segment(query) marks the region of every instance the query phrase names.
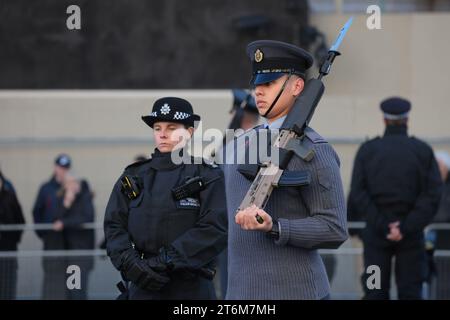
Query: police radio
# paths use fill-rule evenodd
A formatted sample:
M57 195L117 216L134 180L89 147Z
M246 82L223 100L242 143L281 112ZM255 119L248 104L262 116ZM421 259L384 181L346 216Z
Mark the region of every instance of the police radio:
M135 199L139 196L141 189L141 184L138 177L133 177L124 175L121 179L121 191L131 200Z
M172 193L174 197L176 200L180 200L186 198L199 192L205 189L207 185L221 178L220 176L217 177L206 182L203 181L202 177L198 176L197 176L190 178L183 184L179 186L172 189Z

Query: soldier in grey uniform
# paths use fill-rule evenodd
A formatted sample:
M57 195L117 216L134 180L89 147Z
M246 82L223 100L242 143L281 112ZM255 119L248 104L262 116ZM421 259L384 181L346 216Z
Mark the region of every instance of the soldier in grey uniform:
M304 88L307 70L313 63L313 59L308 52L291 44L275 41L262 40L250 43L247 48L247 53L251 60L253 68L253 77L251 82L255 87L255 97L258 111L267 120L264 125L253 128L226 146L224 171L226 188L229 226L228 246L229 254L227 299L329 299L330 287L325 268L317 249L324 248L337 248L347 239L346 208L340 173L340 163L337 154L324 138L308 127L303 138L304 145L314 150L316 156L308 163L294 155L287 166L287 171L308 170L311 174L310 185L299 187L282 186L274 189L264 209L252 207L236 212L253 180L248 171L244 172L242 164L232 162L228 152L235 149L241 141L265 128L272 132L278 130ZM265 221L260 225L255 218L257 214Z

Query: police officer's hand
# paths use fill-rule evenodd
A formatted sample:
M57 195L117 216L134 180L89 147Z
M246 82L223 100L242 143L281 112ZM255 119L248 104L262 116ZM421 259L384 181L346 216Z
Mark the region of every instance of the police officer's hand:
M172 270L174 266L172 262L173 258L170 254L169 250L165 249L167 248L162 247L159 251L159 254L146 260L149 266L154 270L158 272L168 272Z
M134 268L134 274L131 276L135 279L129 279L133 282L139 287L146 290L155 291L161 290L170 280L168 276L162 273L157 272L151 268L145 260L140 260L135 263ZM128 272L127 276L130 274Z
M132 282L142 289L147 290L156 291L161 289L171 280L168 276L163 273L159 273L151 268L146 260L142 260L135 252L127 252L124 260L124 269L123 271L126 279Z
M154 271L155 271L159 273L169 271L169 268L161 258L160 256L156 256L145 260L147 263Z
M262 209L259 208L254 205L238 212L235 217L235 222L240 225L242 229L247 230L255 230L267 232L272 229L272 219L270 215ZM256 219L256 215L259 215L264 221L261 225Z

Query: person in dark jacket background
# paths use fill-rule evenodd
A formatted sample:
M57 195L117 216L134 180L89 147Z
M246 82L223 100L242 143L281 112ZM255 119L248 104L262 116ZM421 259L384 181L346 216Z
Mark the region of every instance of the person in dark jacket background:
M55 160L54 173L50 180L41 186L33 210L34 223L48 223L53 224L52 230L38 230L37 234L43 242L43 250L52 250L94 249L94 230L79 230L80 224L94 221L94 214L92 202L92 194L86 181L77 182L68 174L71 167L71 158L65 154L59 154ZM82 262L79 258L75 259L82 264L80 266L82 278L82 290L74 289L69 292L66 284L67 276L66 270L69 263L73 262L73 259L67 259L63 257L43 257L44 274L42 299L82 299L86 298L87 275L93 264L92 258L85 257Z
M228 124L228 129L236 130L241 129L245 131L252 128L258 124L259 118L260 120L258 110L256 106L255 100L251 92L243 89L232 89L233 97L233 104L230 113L232 114L232 118L229 125Z
M21 207L19 203L12 184L4 177L0 170L0 226L11 224L24 224L25 222ZM18 261L16 257L2 257L0 260L0 300L11 300L16 298L17 276ZM18 244L21 240L23 230L7 231L0 230L0 252L7 251L16 251Z
M448 270L448 257L444 256L433 256L436 250L450 250L450 230L447 229L440 230L429 230L426 234L426 246L429 259L429 264L430 268L427 281L431 284L432 291L430 293L430 297L436 299L450 299L450 282L446 277ZM433 220L433 224L446 223L450 223L450 176L449 172L450 168L450 155L446 151L440 150L435 153L443 183L443 191L437 212ZM435 281L432 281L435 275Z
M443 190L437 213L433 221L437 223L450 223L450 173L449 175L450 167L450 156L448 152L442 151L436 152L436 157L443 182ZM450 250L450 230L438 230L436 236L436 241L435 248L438 250Z
M391 267L391 260L395 255L395 273L399 299L422 299L422 285L426 272L426 261L423 230L431 222L438 206L442 188L442 184L437 164L431 147L424 142L407 134L407 124L410 107L409 101L395 97L384 100L381 104L386 128L383 138L378 137L363 144L358 151L355 159L349 198L349 215L354 221L358 217L366 220L366 226L362 233L365 268L372 265L379 266L381 273L381 288L370 289L367 285L368 274L363 272L362 283L366 299L389 299Z
M54 164L54 169L53 174L49 181L43 184L40 188L33 209L33 213L34 223L39 224L45 223L50 224L54 223L57 219L58 193L59 193L65 178L71 167L71 160L69 156L65 154L61 154L56 157ZM66 276L65 263L61 257L50 257L44 256L42 262L44 274L42 290L42 299L65 299L66 289ZM62 233L54 230L37 230L36 233L43 243L43 250L64 250L64 242Z
M90 250L94 248L95 244L94 230L80 227L82 224L94 222L94 209L92 200L93 196L88 184L84 179L80 181L70 175L66 175L64 182L63 187L59 195L56 210L56 219L54 223L54 230L61 233L64 246L64 250ZM66 285L66 299L76 299L78 300L87 299L87 294L88 276L94 265L94 261L92 256L69 256L66 260L66 266L75 265L80 268L81 283L81 288L69 290Z

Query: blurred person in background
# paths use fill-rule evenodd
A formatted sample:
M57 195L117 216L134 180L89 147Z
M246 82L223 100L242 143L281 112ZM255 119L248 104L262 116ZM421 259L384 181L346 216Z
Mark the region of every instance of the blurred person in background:
M247 90L239 89L232 89L233 97L233 104L229 114L232 114L232 119L227 129L234 129L232 130L240 129L247 130L254 127L258 124L260 118L258 110L256 106L255 100L251 92Z
M422 284L425 279L427 265L424 243L424 229L434 218L441 194L442 183L437 164L431 146L416 138L408 136L408 119L411 106L409 101L396 97L384 100L380 105L384 116L385 132L383 137L378 137L362 144L357 153L354 164L349 199L350 216L365 218L366 226L361 234L364 245L364 262L366 271L368 266L375 265L379 267L381 272L381 288L369 289L367 285L369 274L363 272L362 283L366 299L390 299L391 260L395 256L395 276L399 299L422 299Z
M0 170L0 226L15 224L24 224L25 222L21 207L16 196L15 191L12 185L3 175ZM18 264L17 257L0 257L0 300L11 300L16 298L17 278L17 272ZM21 239L23 231L21 230L7 231L0 230L0 252L9 251L17 251L17 247Z
M34 222L52 224L52 230L36 230L37 234L42 241L44 250L92 249L94 245L94 230L79 230L79 224L87 222L93 222L93 216L92 195L86 181L78 182L68 173L71 167L71 158L66 154L60 154L55 158L53 174L49 181L41 185L33 210ZM68 260L64 257L43 257L44 276L42 294L42 299L63 299L75 297L81 299L85 298L85 284L80 291L68 293L66 282L68 276L66 272ZM92 266L91 258L85 257L81 266L82 282L87 280L87 275Z
M450 231L448 228L441 230L429 230L426 234L426 245L429 261L429 270L427 280L428 284L433 284L431 287L430 298L439 299L450 299L450 268L449 257L441 256L434 257L434 252L437 250L450 250ZM449 173L450 167L450 154L445 151L441 150L435 153L436 158L443 183L443 190L437 213L432 222L437 224L442 223L450 223L450 177Z
M93 195L86 180L79 180L68 173L64 179L62 187L58 193L58 199L56 209L56 219L53 223L53 230L62 234L62 238L64 246L63 250L90 250L94 249L95 241L95 231L91 228L83 228L82 224L94 222L94 216ZM92 256L84 255L86 256L69 256L66 260L66 266L75 265L80 267L80 272L81 278L80 280L81 288L69 290L66 285L66 299L73 299L80 300L87 299L88 276L94 265L94 260Z
M57 210L60 193L65 178L71 167L71 158L66 154L61 154L55 157L53 174L50 179L40 187L37 198L34 205L33 212L34 223L39 224L54 224L54 230L36 230L36 233L43 243L43 250L63 250L65 249L63 236L59 229L59 223L55 223L58 217ZM66 276L65 263L63 257L50 257L44 256L42 261L44 274L42 290L42 299L65 299L66 291Z
M450 173L449 175L450 167L450 154L444 151L436 151L436 157L438 164L442 180L444 184L443 189L441 200L438 209L438 211L433 221L439 223L450 223ZM436 243L436 250L450 250L450 230L437 230Z

